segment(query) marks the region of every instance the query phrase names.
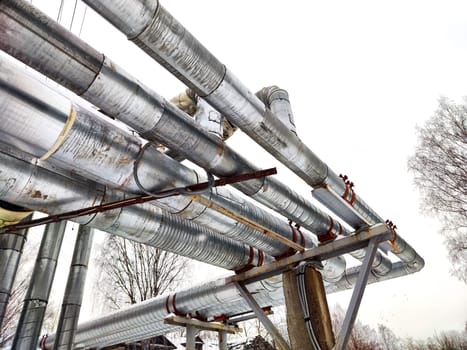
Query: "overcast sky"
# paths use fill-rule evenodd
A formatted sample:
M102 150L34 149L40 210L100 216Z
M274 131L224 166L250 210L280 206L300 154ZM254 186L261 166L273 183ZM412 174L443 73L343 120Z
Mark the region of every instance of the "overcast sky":
M365 294L359 314L360 319L373 325L383 322L399 335L423 338L444 330L463 329L467 318L467 286L450 276L442 237L437 234L438 224L436 219L420 215L418 196L406 167L407 158L412 154L416 140L414 132L416 125L422 125L437 107L437 100L441 94L457 101L466 94L467 70L467 3L462 1L363 1L270 1L168 0L161 3L247 86L254 92L268 85L277 85L288 90L294 111L298 134L307 145L336 172L347 174L356 185L355 191L384 218L389 218L397 224L399 233L426 259L426 268L417 274L369 286ZM169 99L185 89L183 85L96 15L88 8L81 37L165 97ZM242 134L238 133L228 143L261 167L279 166L277 162ZM280 166L278 177L307 198L311 198L310 189L292 173ZM33 0L34 4L56 19L60 1ZM345 307L350 297L350 291L329 296L330 304L338 302ZM74 1L68 0L65 4L62 23L69 27ZM79 2L72 31L78 33L85 6ZM84 317L90 317L87 308Z

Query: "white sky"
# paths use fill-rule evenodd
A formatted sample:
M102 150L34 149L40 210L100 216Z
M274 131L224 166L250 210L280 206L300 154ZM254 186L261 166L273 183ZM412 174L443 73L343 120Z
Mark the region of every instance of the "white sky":
M417 274L369 286L366 291L359 314L361 320L374 326L383 322L399 335L423 338L444 330L463 329L467 318L467 286L450 277L446 253L435 219L422 216L419 212L418 196L406 167L407 158L413 151L415 143L414 127L423 124L436 107L438 97L444 95L455 100L466 94L467 68L467 3L462 1L288 1L265 1L168 0L161 3L247 86L254 92L268 85L277 85L288 90L294 111L298 134L307 145L336 172L347 174L355 184L357 193L381 215L394 221L399 228L399 233L426 259L426 268ZM165 97L170 98L182 91L185 87L89 9L81 37ZM261 167L279 166L278 162L267 155L244 135L238 134L228 143ZM278 177L307 198L311 198L310 189L294 175L280 166ZM59 1L34 0L33 4L55 18L59 7ZM329 296L330 305L339 301L344 307L350 298L350 291ZM68 26L74 1L67 0L62 23ZM84 6L79 2L73 32L78 32ZM62 271L67 271L70 262L61 262ZM201 276L208 275L207 270L199 269ZM63 293L57 286L56 293Z

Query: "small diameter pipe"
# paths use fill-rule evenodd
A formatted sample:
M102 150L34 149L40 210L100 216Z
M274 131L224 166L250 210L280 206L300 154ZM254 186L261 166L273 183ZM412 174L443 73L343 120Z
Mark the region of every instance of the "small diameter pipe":
M11 232L0 235L0 326L2 325L9 299L11 295L13 285L16 275L23 250L24 244L26 242L28 229L24 229ZM32 218L32 214L30 214L20 222L27 222ZM8 205L9 208L12 205ZM1 206L3 207L3 202Z
M72 260L69 273L58 324L54 346L54 350L69 350L73 349L75 332L77 328L82 301L87 272L89 260L91 252L93 233L92 229L87 226L80 225L77 236Z
M31 278L13 343L12 349L30 350L37 349L37 344L41 329L55 273L59 253L66 226L66 222L60 222L47 225L45 229Z

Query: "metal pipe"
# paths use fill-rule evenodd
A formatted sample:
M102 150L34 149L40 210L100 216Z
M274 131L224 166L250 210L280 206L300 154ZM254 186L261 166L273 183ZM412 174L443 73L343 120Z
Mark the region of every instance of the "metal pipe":
M287 91L276 86L272 86L270 87L266 87L257 92L256 95L275 116L280 119L283 124L289 127L290 131L296 135L297 135L295 123L293 114L290 102L288 93Z
M141 140L128 132L118 128L96 112L87 109L77 101L73 102L53 91L18 69L6 60L0 58L0 69L2 73L0 80L0 110L5 119L0 135L5 142L46 161L106 185L118 188L131 193L141 193L133 177L133 159L140 158L138 168L139 179L143 186L155 191L165 188L196 183L203 179L199 174L151 147L146 149L141 156ZM169 211L224 233L225 235L242 240L274 256L282 254L288 250L287 246L265 236L261 233L204 207L184 195L157 200L156 204ZM227 206L232 210L240 213L253 221L263 221L264 225L293 241L293 233L287 223L244 200L238 198L222 187L204 195L208 199ZM311 235L305 233L307 246L313 246ZM36 133L44 124L49 126L46 132Z
M26 242L28 229L26 229L0 235L0 326L2 325L16 275L23 250L24 244ZM21 209L8 203L0 203L0 210L8 210L8 212L16 212ZM32 218L32 214L26 213L27 217L26 217L20 221L24 222L28 221ZM4 219L4 215L2 215L2 220Z
M243 299L234 285L225 283L224 278L169 295L158 296L122 310L117 311L95 320L88 321L79 325L75 340L76 346L81 346L85 348L100 347L121 342L127 342L142 339L153 334L162 334L174 328L163 323L163 319L171 312L182 315L190 314L192 315L199 314L211 320L214 316L224 313L230 315L250 311L249 306ZM281 285L281 278L280 276L267 280L248 285L248 289L252 294L261 307L276 305L283 299ZM46 348L50 348L56 335L51 335L46 342Z
M146 139L163 143L171 150L185 157L218 176L228 176L258 169L231 149L219 139L200 127L195 121L156 93L140 83L108 58L87 46L76 37L24 1L4 1L0 6L0 22L6 30L0 42L0 48L77 93L110 115L129 125L140 133ZM251 181L235 186L241 191L318 235L342 233L342 226L302 197L274 178L261 181ZM135 35L144 27L144 19L149 21L158 4L154 2L146 7L134 1L134 7L141 10L142 17L134 18L138 25L125 27ZM83 70L93 67L94 75L89 74L87 80L80 79L80 86L76 87L76 81L67 81L72 75L67 69L75 69L74 65L81 65ZM128 9L120 2L108 2L104 7L117 7L124 11ZM69 60L73 60L75 48L80 48L78 58L70 65L66 64ZM101 66L89 64L82 57L89 56L92 62L101 61ZM208 67L196 67L195 71L201 72Z
M37 257L26 296L14 339L12 349L32 350L37 348L37 343L40 333L56 269L57 261L66 227L66 221L58 223L53 223L46 226Z
M84 323L79 325L76 338L77 344L85 348L90 348L115 344L121 342L129 342L167 333L174 330L171 326L163 324L163 318L169 313L174 311L172 303L173 295L168 296L161 296L130 307ZM175 300L176 309L182 314L200 314L208 318L224 314L228 316L250 310L244 300L235 295L236 290L231 283L226 284L226 279L222 278L216 281L209 282L205 285L177 292ZM283 304L282 282L280 277L248 285L248 289L261 306L277 306ZM355 283L360 270L360 266L347 269L345 278L336 283L331 284L327 283L325 288L327 293L333 293L352 288ZM390 273L380 277L370 274L368 284L399 277L416 272L407 265L401 262L396 262ZM47 349L52 345L55 336L51 335L46 341ZM169 310L166 309L167 299Z
M234 270L240 269L248 265L258 266L262 258L262 254L257 250L236 241L220 235L192 222L170 214L151 204L147 203L77 218L73 221L142 243L163 249L223 268ZM0 174L0 199L28 208L51 214L88 207L92 205L124 198L125 193L100 186L93 182L70 174L66 176L55 173L36 164L34 158L18 152L13 156L6 154L3 149L0 153L0 163L2 167Z
M0 43L4 50L27 63L58 82L78 93L111 115L126 123L150 140L162 140L178 154L182 154L197 164L219 175L225 176L257 169L222 142L219 137L212 137L189 117L173 106L156 93L138 82L126 72L102 55L88 46L27 3L19 1L7 1L0 7L6 28L15 28L15 38L5 37ZM340 224L283 184L276 180L267 178L261 181L253 181L235 186L241 191L300 224L318 235L331 237L340 233L345 234L349 233ZM72 59L68 53L73 51L78 48L96 61L102 59L104 64L95 70L95 76L83 81L79 88L74 87L75 82L67 83L66 78L74 76L67 71L68 67L75 69L73 65L55 65L57 61L66 61ZM223 191L212 197L213 201L232 207L237 201L236 210L251 218L269 223L289 239L291 230L275 218L260 211L243 200L235 199L227 192ZM245 230L243 235L235 234L235 238L240 238L272 255L279 255L278 250L272 251L262 243L263 237L253 240L257 233ZM373 270L382 275L391 269L391 262L379 252ZM283 101L287 93L279 89L273 89L265 96L272 96L271 105L277 106L277 112L284 109L279 103L275 103L277 95ZM213 113L219 120L220 115L203 101L199 99L202 109L196 113L210 117ZM74 64L86 65L82 58L87 55L80 54ZM23 42L35 42L34 52L27 46L19 44ZM307 247L311 246L311 239L305 235ZM231 236L227 228L223 226L222 231ZM289 104L288 118L293 120ZM24 40L18 40L19 32ZM53 56L46 56L53 51Z
M412 265L401 262L395 262L391 271L387 274L383 276L379 276L374 274L369 274L368 284L370 284L384 281L405 276L419 271L423 268L424 264L418 265L415 269L413 265ZM347 269L342 279L336 283L330 284L325 282L326 286L327 293L333 293L351 289L355 286L358 276L360 272L360 266L356 266Z
M344 181L307 147L303 142L254 95L172 16L155 0L145 2L144 17L139 13L131 14L123 10L128 4L126 0L102 0L98 2L85 0L86 3L126 35L132 41L207 101L265 149L311 186L329 188L339 196L344 196L350 192ZM359 215L360 220L351 223L358 228L363 224L373 224L384 221L360 197L356 196L352 199L352 207ZM404 251L392 250L403 262L420 266L423 259L404 241L399 237L400 245L405 247ZM138 31L128 30L135 21L139 21ZM323 204L332 206L334 202L324 201Z
M78 323L87 272L88 264L91 253L93 234L91 227L80 225L78 231L73 255L64 296L55 338L54 349L62 350L69 350L73 349L74 337Z

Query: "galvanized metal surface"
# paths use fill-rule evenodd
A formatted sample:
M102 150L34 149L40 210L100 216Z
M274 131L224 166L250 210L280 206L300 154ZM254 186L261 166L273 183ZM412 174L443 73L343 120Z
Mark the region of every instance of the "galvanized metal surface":
M273 338L281 350L290 350L290 346L277 329L258 304L249 291L243 283L244 282L233 282L239 291L242 296L253 311L262 324L268 332Z
M242 280L247 282L249 290L261 307L283 305L282 283L280 278L267 279L260 282L255 281L275 275L281 272L289 266L294 266L300 259L297 255L278 262L254 269L244 273L210 282L205 285L177 292L174 303L179 313L184 315L198 313L209 318L218 315L236 315L251 310L246 304L233 286L233 281ZM77 340L86 347L102 346L106 344L114 344L118 342L132 341L166 333L175 329L163 324L162 320L169 313L175 311L173 306L174 294L168 297L162 296L131 307L85 323L78 326ZM365 231L323 246L317 247L303 254L301 258L312 259L320 257L324 259L361 247L365 246L370 238L379 237L386 239L390 238L391 234L385 225L377 225L369 231ZM345 277L335 284L325 283L327 292L334 292L350 288L354 285L361 266L348 269ZM380 277L370 274L369 283L402 276L416 271L407 269L406 265L401 262L395 264L395 268L385 276ZM53 345L53 335L47 342L48 346ZM168 301L168 310L166 307Z
M171 149L219 176L225 176L252 171L256 168L217 138L201 128L196 122L157 94L141 84L119 67L106 58L101 69L94 80L89 79L86 84L90 86L82 96L109 114L126 123L150 140L159 140ZM339 234L339 225L309 202L276 180L268 179L264 181L253 181L235 186L240 190L317 234L327 233L332 228L330 233ZM61 32L66 30L57 27L47 32L47 36L40 39L32 33L20 32L30 40L51 40L66 48L71 40L77 43L71 46L77 46L81 39L75 37L63 36ZM27 55L16 57L35 68L41 70L43 60L56 62L69 58L56 55L47 57L39 56L32 51ZM120 22L128 19L121 1L116 4L101 2L92 4L101 11L122 11L121 21L115 17L117 27L122 28L126 27ZM68 78L58 69L54 74L48 75L53 79L59 74L63 80ZM27 16L35 16L35 12L22 13L27 24L30 20ZM154 7L148 6L144 14L152 13ZM14 26L21 26L22 19L18 19ZM7 52L16 53L13 48ZM126 29L134 28L131 24ZM14 46L13 41L7 44ZM25 8L31 5L23 4ZM135 9L140 7L134 4ZM28 51L26 46L23 50ZM41 53L46 56L47 52Z
M76 336L76 345L80 344L86 348L103 346L117 342L133 341L157 334L163 334L171 330L175 330L173 326L165 325L162 320L176 307L179 314L185 315L189 313L193 314L197 311L202 315L209 318L223 313L236 314L251 310L232 283L226 286L224 278L176 293L176 295L160 296L110 314L101 318L80 324ZM259 282L249 285L250 292L254 293L255 300L262 306L277 305L282 299L282 293L280 279L275 279ZM53 343L54 334L47 339L46 345L48 350ZM169 301L167 310L167 300Z
M119 235L125 238L161 248L211 264L229 269L239 269L248 264L257 265L260 259L258 251L254 249L250 260L250 248L239 242L220 235L192 222L170 214L155 206L147 203L102 213L91 216L76 218L76 222ZM34 210L46 212L52 214L87 207L104 202L124 198L123 192L101 187L89 180L65 177L34 164L32 160L22 160L4 153L0 152L0 161L2 168L0 175L0 198Z
M25 242L27 238L27 230L18 230L13 232L0 235L0 326L2 325L10 295L11 295L13 285L16 275ZM31 219L32 215L30 215L26 218L22 222L26 222Z
M83 296L88 266L91 250L93 236L93 232L91 228L87 226L80 225L77 236L66 287L64 295L55 338L54 349L59 350L69 350L73 349L74 341L74 337L78 323Z
M270 111L193 37L155 1L144 2L140 0L116 1L104 0L90 5L112 22L131 39L202 96L207 96L207 101L232 120L266 149L293 170L312 186L326 185L341 197L347 189L343 181L334 173L295 136L289 125L285 125ZM173 125L186 125L187 135L193 138L193 129L200 140L176 136L183 144L176 147L191 151L201 140L209 145L199 163L213 168L217 173L242 169L252 169L251 165L212 137L207 137L189 122L181 118L179 124L173 124L170 120L181 112L147 88L141 88L135 80L117 67L94 50L77 42L68 47L68 43L77 39L68 34L64 36L60 29L49 20L32 11L24 1L4 1L0 6L0 23L5 23L5 28L0 35L0 45L5 50L26 62L37 59L33 66L78 93L85 93L89 99L102 100L102 105L113 106L115 113L129 120L139 113L142 117L136 121L145 137L156 137L164 128L175 130ZM2 113L19 115L18 119L9 120L1 138L10 144L47 160L51 164L115 187L120 187L131 192L138 191L132 182L127 161L138 155L141 142L103 124L96 125L100 140L86 127L88 123L95 123L94 114L76 103L71 108L67 99L40 97L23 85L5 78L0 86L6 93L2 104L6 105ZM317 233L328 232L339 233L339 224L313 207L306 201L275 180L269 183L253 181L238 188L278 211L283 210L289 217ZM143 155L141 173L147 187L156 189L173 177L181 183L200 177L190 171L186 172L170 166L170 162L151 151ZM374 281L416 271L423 267L423 259L398 235L393 241L393 250L404 263L394 265L396 270L391 271L385 256L378 254L374 267L378 274L369 278ZM249 236L246 229L232 228L232 222L220 220L216 215L209 216L204 210L191 203L171 203L163 203L163 207L173 211L182 210L184 216L207 225L216 220L215 228L220 230L229 227L233 237ZM141 213L122 212L94 218L92 224L118 230L130 230L135 228L127 225L132 219L141 220ZM353 224L382 222L381 218L357 196L353 207L362 216L362 220ZM33 120L30 126L24 126L25 115L17 112L30 112L31 103L30 96L34 96L34 103L47 112ZM79 67L73 73L84 71L72 84L54 69L54 64L58 67ZM121 339L133 339L136 331L140 335L153 333L149 326L145 325L119 334ZM32 131L47 120L47 114L52 116L50 133L35 135ZM155 183L151 178L153 161L160 161L165 172ZM21 40L43 41L39 32L50 41L35 44L32 51ZM264 220L269 226L270 217L246 211L252 220ZM290 238L290 232L284 224L277 222L277 229ZM285 247L274 247L272 242L268 252L272 254L283 251ZM16 27L21 39L15 45L13 32ZM32 195L47 200L41 191L34 191ZM106 94L115 94L116 100L101 97ZM214 193L220 197L232 199L230 194ZM18 130L28 136L21 139L15 134ZM118 191L109 191L106 196L119 196ZM66 65L74 54L80 58ZM86 63L88 48L92 65ZM169 132L165 136L169 142L174 135ZM268 244L262 239L253 244ZM89 162L89 154L98 162ZM113 221L122 219L116 226ZM207 160L202 159L212 151ZM141 239L139 230L135 235ZM146 232L143 240L149 239ZM48 56L48 49L54 55ZM66 138L61 137L65 130Z
M164 35L151 35L151 30L138 38L138 45L147 53L181 80L189 85L197 93L205 98L209 103L241 129L265 149L293 171L312 187L327 185L341 197L346 193L346 184L295 135L292 131L267 109L261 101L227 69L221 80L214 69L211 74L197 74L198 70L192 71L185 69L189 60L197 63L192 66L221 65L219 61L209 52L182 26L178 22L164 21L156 16L152 25L165 34L172 27L168 24L176 23L177 31ZM371 225L383 221L358 195L352 205ZM116 17L122 22L126 20L124 12L109 6L106 10L95 7L96 11L112 23ZM423 260L408 244L405 253L398 253L396 248L394 251L404 262L421 265ZM171 49L174 42L184 47L190 47L189 53L186 58L180 57L179 52ZM216 88L206 96L206 91L198 87L213 81L217 82ZM88 0L88 4L93 8L93 2ZM131 23L129 17L127 23ZM123 26L117 26L120 30Z
M138 157L141 147L141 140L127 132L118 128L93 111L89 110L75 101L67 115L66 111L53 120L60 122L55 131L37 132L41 125L47 124L47 117L41 110L52 109L56 98L61 97L64 106L68 99L59 95L19 70L12 64L3 59L0 63L2 74L2 81L8 80L11 84L0 86L0 97L4 110L4 115L10 122L5 124L0 133L9 144L40 158L47 153L47 162L81 175L94 181L133 193L141 192L133 179L133 160ZM159 199L155 204L169 211L222 232L226 235L236 239L240 239L272 255L280 255L287 251L288 247L263 235L255 230L210 210L184 196ZM201 176L150 146L145 150L140 159L137 172L141 183L145 188L156 191L169 187L188 185L202 181ZM225 189L217 189L206 196L213 199L217 197L231 210L238 212L254 221L259 221L289 239L293 239L292 231L285 222L265 212L244 199L238 198ZM47 94L49 90L54 98L48 105ZM16 134L20 125L30 125L35 128L20 128L20 133ZM313 246L312 239L308 234L306 241L308 246ZM36 102L39 98L43 108L37 111ZM21 99L12 99L13 95L21 95ZM41 92L39 97L37 91Z
M372 262L376 254L379 242L378 238L372 238L369 242L366 252L365 258L360 268L360 270L348 308L336 341L335 350L345 350L358 312L367 283L369 275L371 270Z
M256 95L271 111L276 117L280 119L283 124L289 127L290 131L291 131L295 134L297 134L294 118L290 102L288 93L287 91L276 86L272 86L270 87L266 87L257 92Z
M54 277L58 258L66 226L66 222L61 222L47 225L45 229L33 271L16 331L12 347L13 349L32 350L36 349L38 340Z
M1 1L0 6L0 48L13 56L25 59L33 52L37 60L41 62L38 70L49 76L53 76L56 81L68 88L79 93L85 91L94 78L102 63L104 57L85 43L81 41L66 47L61 46L59 41L68 39L72 34L64 31L59 38L48 36L49 33L61 28L59 24L33 7L27 1ZM59 61L50 58L53 57L62 57L63 59ZM66 79L60 77L56 71L61 72ZM45 37L49 38L49 41L39 40ZM20 27L17 22L23 23Z

